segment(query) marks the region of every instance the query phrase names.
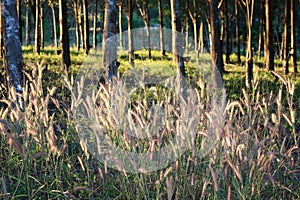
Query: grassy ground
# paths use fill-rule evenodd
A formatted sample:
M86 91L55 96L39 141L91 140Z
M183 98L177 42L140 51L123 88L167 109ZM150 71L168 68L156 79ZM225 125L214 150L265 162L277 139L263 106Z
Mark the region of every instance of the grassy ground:
M141 174L128 173L109 168L89 153L79 139L72 113L72 108L76 102L71 99L73 80L86 56L81 52L76 52L73 48L71 58L73 63L66 77L61 73L59 57L52 48L46 48L39 57L33 55L32 47L24 47L24 61L27 81L24 91L24 108L14 107L17 98L13 90L8 92L1 84L0 121L0 190L0 199L227 199L300 199L300 189L299 185L300 173L299 135L300 131L300 77L284 76L282 68L276 67L277 76L270 73L259 67L255 68L254 86L252 90L244 89L245 69L237 65L227 65L224 83L227 95L227 100L224 112L225 124L220 126L221 136L220 141L205 157L196 158L194 150L189 150L178 160L171 164L167 168L152 172ZM190 61L187 65L188 83L197 90L199 104L203 111L199 120L196 142L192 147L199 151L201 142L208 131L207 127L210 114L208 103L210 98L202 78L199 66ZM138 60L136 60L136 69L145 71L151 75L170 76L175 74L176 70L172 64L171 54L162 58L158 52L153 52L154 60L146 59L147 52L138 50ZM148 104L143 102L150 100L155 101L170 97L156 88L134 95L135 105L141 105L146 110ZM135 151L138 143L144 147L138 151L149 151L150 141L131 141L122 135L122 129L120 135L115 135L113 141ZM121 66L119 71L123 77L131 67L126 61L126 52L120 52ZM209 55L200 55L200 65L209 69ZM173 132L167 130L160 142L170 141ZM104 109L100 103L97 109ZM1 74L5 74L2 67Z

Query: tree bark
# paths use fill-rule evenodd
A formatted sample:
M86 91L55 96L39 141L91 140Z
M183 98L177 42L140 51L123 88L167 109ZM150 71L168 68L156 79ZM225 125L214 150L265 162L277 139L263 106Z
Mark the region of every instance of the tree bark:
M284 25L283 42L283 57L284 61L283 63L285 70L285 74L288 74L289 72L289 55L290 51L289 46L290 41L289 34L289 28L290 22L289 24L290 15L289 17L290 7L290 1L292 0L285 0L285 4L284 21Z
M78 4L77 0L74 0L73 3L73 7L75 22L75 31L76 43L77 51L81 50L80 49L80 42L79 23L78 8Z
M197 1L195 0L193 0L193 6L192 4L193 9L190 9L189 7L189 14L192 21L193 26L194 38L194 49L197 56L198 54L198 43L197 26Z
M215 72L217 68L222 77L222 75L224 71L224 67L223 63L222 52L220 42L220 32L219 15L218 4L218 0L210 0L210 15L211 13L210 19L211 39L211 53L213 66L212 67L214 72Z
M133 9L133 0L127 0L127 10L126 15L128 22L128 48L129 58L129 62L133 67L134 65L134 48L133 37L132 30L133 26L132 25Z
M119 46L120 50L123 50L123 37L122 22L122 2L119 2L118 5L118 14L119 20L118 18L119 22Z
M84 25L84 40L85 46L84 44L85 52L87 54L88 56L90 47L89 38L89 28L88 11L88 5L87 0L82 0L83 4L83 9Z
M29 26L29 8L27 3L26 5L26 20L25 25L26 35L25 42L26 46L28 46L30 41L30 37Z
M57 43L57 38L56 23L56 18L54 4L51 4L50 8L51 7L52 14L53 26L53 37L54 39L53 43L55 48L56 48L58 44Z
M62 69L66 71L71 64L70 56L69 37L68 31L67 14L67 8L66 1L64 0L59 0L59 12L60 30L60 40L62 53L61 51L62 56L61 59Z
M23 92L23 83L24 85L22 70L22 61L23 63L22 54L22 49L20 39L18 17L16 7L16 0L7 0L3 2L3 19L4 23L3 30L4 56L5 54L5 64L7 72L8 83L9 89L11 85L15 88L16 92L21 93Z
M139 2L136 2L136 4L139 10L146 28L147 41L148 49L148 58L151 59L151 43L150 38L149 21L148 0L143 0L142 3L142 5L139 4Z
M200 53L204 53L204 26L203 19L200 20L199 35L199 39L198 48L200 52Z
M180 41L179 34L180 30L181 32L182 27L180 19L180 13L179 4L179 0L171 0L171 6L172 26L172 45L173 57L173 61L176 66L178 71L181 76L185 77L185 70L183 54L182 43L184 41Z
M94 16L94 21L92 22L94 22L93 26L94 24L93 35L93 47L96 51L97 45L97 13L98 1L96 0L94 2L95 9L94 7L94 14L93 18Z
M241 63L241 59L240 44L240 38L239 27L240 19L239 14L240 16L239 11L238 0L235 0L235 10L236 26L236 39L237 53L238 63Z
M18 17L19 25L18 30L19 28L20 41L22 45L22 2L21 0L17 0L17 9Z
M266 22L265 39L266 52L265 53L266 67L268 71L274 70L274 56L273 37L273 26L272 21L273 17L272 13L273 9L273 0L265 0L265 18Z
M164 41L163 26L163 16L162 3L161 1L163 0L158 0L158 8L159 18L160 34L160 47L161 53L164 57L166 54L166 53L164 45Z
M252 83L251 82L253 78L253 60L252 41L252 27L253 19L254 1L256 0L246 0L246 17L247 35L247 40L246 59L246 86L247 88L251 88L252 87Z
M291 57L294 70L295 75L297 72L297 56L296 35L296 4L296 0L291 0L291 33Z
M225 27L225 33L226 39L225 37L226 47L226 63L230 63L230 44L229 40L230 36L229 29L229 21L228 0L225 0Z
M43 6L41 3L40 8L40 34L41 36L40 41L41 41L40 45L43 50L44 46L44 15Z
M36 54L40 54L40 0L36 0L35 7L35 52Z
M109 39L109 38L114 36L116 33L116 24L117 12L117 8L115 0L106 0L105 3L105 15L104 22L103 43L103 54L102 52L103 58L103 66L108 69L108 80L110 80L114 77L117 77L118 64L117 59L117 44L115 40Z
M186 8L185 25L185 41L186 51L189 51L189 1L186 1L185 10Z

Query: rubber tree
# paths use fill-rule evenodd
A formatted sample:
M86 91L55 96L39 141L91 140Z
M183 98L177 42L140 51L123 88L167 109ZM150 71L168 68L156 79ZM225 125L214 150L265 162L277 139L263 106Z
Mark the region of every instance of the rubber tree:
M224 67L222 55L222 51L220 41L220 22L219 17L218 0L210 0L210 21L211 41L211 50L212 62L212 66L213 72L216 72L217 69L221 75L222 75L224 71Z
M265 55L266 66L267 70L274 70L274 57L273 40L273 26L272 22L273 16L273 8L272 10L273 4L273 0L265 0L265 18L266 22L265 27L265 52L266 50Z
M83 11L84 25L84 41L85 45L84 46L86 55L87 54L89 54L90 47L89 38L89 27L88 10L88 4L87 0L82 0Z
M22 93L23 89L24 79L23 81L22 64L23 61L22 56L22 49L20 39L18 18L16 6L16 0L5 0L2 5L3 7L3 20L4 24L3 29L3 40L5 64L7 72L8 84L9 87L13 86L18 93Z
M116 34L116 26L117 8L115 0L106 0L105 3L105 9L104 24L103 41L102 45L103 45L102 49L103 51L102 53L103 57L102 61L105 68L108 68L108 80L110 80L114 77L117 77L117 71L119 63L117 61L117 42L113 36Z
M161 53L164 57L166 55L166 51L164 45L164 41L163 26L163 15L162 4L162 0L158 0L158 6L159 20L160 36L160 47Z
M182 27L180 19L180 13L179 0L170 0L171 6L171 15L172 21L171 19L172 27L172 43L173 61L176 66L177 64L177 68L180 73L184 78L185 76L185 68L183 54L182 42L186 42L185 41L181 41L179 35L181 31Z
M61 52L61 62L63 70L66 70L71 64L70 55L69 36L68 32L67 13L67 7L66 0L59 0L59 14L60 30L60 34Z
M151 59L151 45L150 36L149 19L149 14L148 1L150 0L137 0L136 3L136 4L141 15L145 26L146 28L147 41L148 47L148 58Z
M128 23L128 46L129 62L133 67L134 65L134 47L133 36L132 32L133 26L132 22L133 20L133 16L134 0L127 0L123 2L123 4L127 4L123 6L125 6L125 12Z

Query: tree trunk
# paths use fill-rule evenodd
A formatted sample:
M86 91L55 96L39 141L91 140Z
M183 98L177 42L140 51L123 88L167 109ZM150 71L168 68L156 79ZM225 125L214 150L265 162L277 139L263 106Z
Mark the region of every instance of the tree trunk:
M89 28L88 11L88 5L87 0L82 0L83 4L83 9L84 25L84 40L85 46L84 44L85 50L85 52L88 56L90 47L89 40Z
M246 0L246 16L247 34L247 41L246 60L246 86L247 88L251 88L252 86L251 82L253 78L253 60L252 41L252 29L253 17L254 1L256 0Z
M173 57L173 61L176 66L178 71L181 76L185 77L185 70L183 54L182 43L184 41L180 41L179 34L180 30L181 32L182 27L180 19L180 13L179 4L179 0L171 0L171 6L172 26L172 45Z
M296 0L291 0L291 33L291 54L292 62L295 75L297 72L297 56L296 35L296 15L297 17L296 10Z
M18 17L19 25L18 27L19 31L21 45L22 43L22 2L21 0L17 0L17 9Z
M55 49L57 46L57 38L56 23L56 18L54 4L52 4L51 7L52 14L53 26L53 34L54 42L53 42Z
M273 10L273 0L266 0L265 3L265 15L266 23L265 38L266 50L265 54L266 66L268 71L273 70L274 70L274 57L273 38L273 26L272 22L273 16L272 14Z
M186 8L185 24L185 41L186 51L189 51L188 47L189 49L189 1L186 1L186 5L185 10Z
M164 57L166 54L166 53L164 45L164 41L163 26L163 15L162 4L161 0L158 0L158 8L159 18L160 34L160 45L161 53Z
M127 10L126 15L128 22L128 44L129 58L129 62L133 67L134 65L134 47L132 31L132 25L133 9L133 0L127 0Z
M142 4L144 5L140 5L137 1L136 4L137 6L143 19L146 29L147 40L148 50L148 58L151 59L151 43L150 38L149 21L148 4L148 0L143 0Z
M115 40L108 40L108 38L113 37L116 33L116 27L117 9L115 0L106 0L105 5L105 15L104 22L103 43L103 54L102 52L103 58L103 66L108 69L108 80L110 80L114 77L117 77L118 64L117 59L117 44Z
M44 16L43 5L41 5L40 8L40 30L41 38L40 37L41 41L40 39L41 43L41 47L43 50L44 46Z
M95 3L94 7L95 5L94 12L94 17L93 15L94 19L94 23L93 26L94 24L93 35L93 47L96 51L97 45L97 8L98 4L97 2L99 1L95 0L94 5Z
M80 40L79 25L78 7L78 5L77 0L76 0L74 1L73 2L73 9L74 13L75 25L75 29L76 45L77 51L81 50L80 49Z
M122 23L122 4L120 1L118 4L118 14L119 20L118 18L119 22L119 44L120 50L123 50L123 38Z
M26 36L25 40L26 46L28 46L30 41L30 37L29 26L29 8L27 3L26 6L26 19L25 26L26 32Z
M210 15L211 13L210 19L211 39L211 53L213 66L212 67L214 72L217 70L215 69L219 70L219 74L220 73L222 77L222 75L224 71L223 60L222 56L222 52L220 42L220 32L219 15L218 4L218 0L210 0Z
M3 22L4 20L3 33L4 52L5 56L5 64L7 72L8 83L9 89L12 85L15 88L16 92L21 93L23 92L23 83L24 85L22 70L22 49L20 39L18 20L18 17L16 7L16 0L4 0L3 3Z
M225 39L226 45L226 63L230 63L230 44L229 40L230 36L229 29L229 21L228 0L225 0L225 27L225 31L226 39L225 37L226 41Z
M192 19L194 34L194 46L195 54L198 55L198 42L197 27L197 22L196 18L194 18Z
M78 16L79 30L81 40L82 48L85 49L85 41L84 32L82 28L82 24L81 13L82 15L81 5L78 10Z
M35 52L36 54L40 54L40 22L39 18L40 12L40 0L36 0L35 7L36 5L35 14Z
M238 63L241 63L241 59L240 44L240 40L239 25L240 18L239 15L239 11L238 0L235 0L235 9L236 25L236 39L237 51Z
M66 1L64 0L59 0L59 13L60 31L60 41L61 47L62 53L61 51L62 56L61 61L62 66L62 70L67 70L70 65L71 65L70 56L69 37L68 31L67 16L67 8Z
M285 0L285 4L284 21L284 25L283 42L283 57L284 61L283 63L285 70L285 74L288 74L289 72L289 51L290 53L289 45L290 41L289 34L289 23L290 1L292 0Z
M200 53L204 53L204 26L203 19L200 20L199 35L199 41L198 48L200 52Z

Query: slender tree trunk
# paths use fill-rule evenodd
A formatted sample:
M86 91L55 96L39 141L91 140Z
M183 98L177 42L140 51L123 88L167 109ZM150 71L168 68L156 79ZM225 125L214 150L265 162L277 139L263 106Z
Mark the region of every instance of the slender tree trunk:
M204 26L203 19L200 20L199 35L199 39L198 48L200 52L200 53L204 53Z
M238 0L235 0L235 9L236 25L236 39L237 51L238 63L241 63L241 59L240 44L240 40L239 25L240 18L239 15L239 11Z
M180 39L178 35L182 28L180 17L179 0L171 0L171 6L172 26L172 41L173 61L176 66L177 64L177 69L180 75L184 77L185 77L185 69L184 62L182 45L182 41L180 41Z
M267 71L274 70L274 57L273 38L273 26L272 21L273 17L272 13L273 9L273 0L265 0L265 12L266 26L265 37L266 51L265 56Z
M226 41L225 39L226 45L226 63L230 63L230 44L229 40L230 36L229 29L229 21L228 0L225 0L225 27Z
M148 50L148 58L151 59L151 46L150 35L149 22L148 5L148 0L143 0L143 5L140 5L137 1L136 4L137 6L143 19L146 29L147 40Z
M257 49L258 59L262 58L261 57L262 52L262 46L264 49L264 55L266 55L266 42L264 38L264 44L263 42L263 37L266 37L265 32L266 27L265 22L266 15L265 13L266 7L265 9L266 4L265 1L261 1L260 4L260 12L259 23L259 27L258 50Z
M165 48L164 45L164 40L163 25L163 15L162 4L161 0L158 0L158 8L159 18L160 34L160 49L163 56L167 55L166 54Z
M83 26L82 24L82 20L81 16L82 12L82 8L83 7L79 6L78 11L78 15L79 31L81 40L82 48L85 49L85 41L84 32L82 26Z
M87 54L89 54L90 45L89 42L89 28L88 11L88 5L87 0L82 0L83 4L83 9L84 25L84 41L85 45L84 46L86 55Z
M29 8L27 3L26 5L26 23L25 21L26 36L25 41L27 47L29 44L30 39L29 24Z
M22 69L23 68L22 63L23 62L22 55L22 49L20 39L19 28L18 17L16 7L16 0L4 0L3 3L3 15L2 15L4 23L3 26L3 40L4 46L5 64L7 72L8 83L9 89L11 86L15 88L16 92L21 93L23 92L23 85L24 85Z
M291 0L291 33L291 48L292 62L295 75L297 72L297 54L296 37L296 4L296 0Z
M196 18L193 18L192 21L193 25L194 37L194 46L195 54L198 55L198 42L197 27L197 22Z
M117 8L115 0L106 0L105 7L104 29L103 36L103 66L107 68L108 68L108 80L110 80L114 77L117 77L118 62L117 61L117 44L115 40L108 40L109 37L113 37L116 33L116 26L117 12Z
M57 38L56 23L56 18L54 4L52 4L51 7L52 14L53 26L53 37L54 35L53 39L54 37L54 43L53 41L54 47L57 47L58 43L57 42Z
M79 25L78 7L78 5L77 0L73 1L73 7L75 22L75 31L76 43L77 51L81 50L80 49L80 40Z
M69 36L68 32L67 13L67 8L66 1L64 0L59 0L59 12L60 30L60 41L61 47L62 53L61 51L62 57L61 59L62 69L66 71L71 64L70 55Z
M3 58L3 51L4 47L3 46L3 41L4 27L3 29L4 24L2 14L3 16L3 6L4 5L0 4L0 34L1 32L0 37L0 58Z
M41 41L40 39L41 43L41 47L43 50L44 46L44 15L43 6L41 3L40 10L40 27Z
M98 4L97 2L99 1L95 0L94 2L95 6L94 11L94 17L93 15L94 19L94 23L93 26L94 24L93 35L93 47L96 51L97 45L97 8Z
M36 5L35 14L35 52L36 54L40 54L40 22L39 18L40 12L40 0L36 0L36 4L35 7Z
M18 30L19 28L20 41L22 45L22 2L21 0L17 0L17 9L18 17L19 25Z
M246 0L246 16L247 34L247 41L246 60L246 71L247 69L246 78L246 86L247 88L251 88L252 86L251 82L253 78L253 60L252 41L252 29L253 17L254 1L256 0Z
M189 51L189 1L186 1L185 9L186 9L185 24L185 36L186 38L185 37L186 42L185 40L186 51Z
M218 0L210 0L210 12L211 14L210 19L211 39L211 49L212 61L213 65L212 67L214 72L215 72L217 68L222 77L222 75L224 71L223 60L222 56L222 52L220 42L220 32L219 15L218 4Z
M118 4L118 15L119 19L118 17L119 23L119 44L120 50L123 50L123 37L122 22L122 4L120 1Z
M129 62L133 67L134 65L134 48L133 37L132 30L133 26L132 25L133 9L133 1L131 0L127 0L127 11L126 15L128 22L128 44Z
M283 42L283 48L284 62L285 74L288 74L289 72L289 55L290 51L289 46L290 41L289 34L289 28L290 22L289 24L290 15L289 17L290 7L290 1L292 0L285 0L285 8L284 25Z

